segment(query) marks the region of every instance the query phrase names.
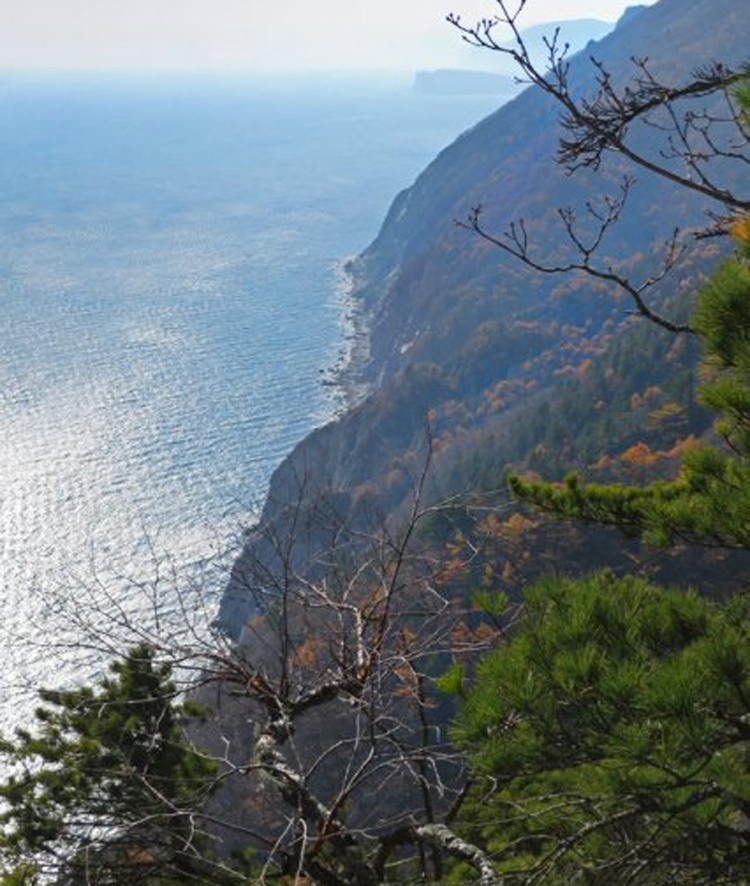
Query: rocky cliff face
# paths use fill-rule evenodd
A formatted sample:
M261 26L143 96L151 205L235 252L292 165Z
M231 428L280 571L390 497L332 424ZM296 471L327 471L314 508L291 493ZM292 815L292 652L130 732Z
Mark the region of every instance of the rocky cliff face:
M650 349L648 374L675 388L661 405L686 411L694 393L688 383L677 392L672 380L689 371L696 351L675 348L667 333L633 331L627 303L589 280L533 274L453 223L481 204L485 226L499 232L521 217L540 255L565 257L558 207L578 206L616 188L627 168L620 158L610 157L596 174L585 169L571 177L555 163L559 110L548 97L531 88L457 139L393 203L376 239L352 265L356 299L369 331L369 358L356 372L372 393L349 412L306 438L275 472L260 527L252 532L224 599L222 623L236 633L249 610L250 566L270 572L280 565L279 546L268 542L268 528L277 540L293 525L296 539L287 554L295 563L313 559L336 521L358 524L377 511L395 513L409 493L425 444L425 416L430 418L441 493L473 477L461 465L492 462L497 471L539 449L545 429L538 416L551 414L564 396L572 403L631 397L645 381L636 375L616 389L616 348L642 334L649 342L627 346ZM632 56L652 58L654 72L678 83L695 69L715 59L735 65L746 59L750 4L730 0L662 0L654 6L629 10L613 32L572 60L569 80L574 91L590 92L596 76L587 56L601 58L618 81L633 76ZM647 277L660 262L652 247L675 229L703 225L705 202L648 173L637 170L637 183L616 232L605 242L601 258L606 263L626 263L629 275ZM696 277L715 262L718 247L711 245L692 250L655 296L661 310L684 317ZM628 422L609 417L608 406L602 411L600 450L628 444ZM571 459L579 442L572 407L557 419L561 444ZM659 153L659 132L645 129L638 135L643 147ZM684 423L663 432L660 443L685 433ZM323 509L329 517L325 533L316 517Z
M397 196L376 240L361 256L356 267L360 298L372 313L372 360L367 373L377 381L418 360L444 359L449 331L496 315L504 320L531 315L564 319L590 314L590 294L582 290L578 298L551 305L550 292L560 283L520 274L512 262L453 227L452 220L463 219L474 206L482 205L488 226L500 232L514 219L533 220L535 240L546 250L559 241L558 206L578 205L607 188L612 189L625 168L614 157L597 175L581 172L570 178L555 162L560 108L539 91L532 88L460 137L423 172L412 187ZM588 60L591 55L604 60L616 79L633 77L632 56L651 58L655 72L677 82L688 77L692 70L716 58L735 64L746 58L750 6L728 0L664 0L654 6L626 16L616 30L572 60L570 79L576 90L591 91L595 73ZM699 224L704 203L685 199L683 205L675 206L673 188L666 182L637 170L638 186L615 242L608 245L610 256L625 258L668 236L675 224ZM644 132L643 139L652 141L658 157L659 140L655 133Z

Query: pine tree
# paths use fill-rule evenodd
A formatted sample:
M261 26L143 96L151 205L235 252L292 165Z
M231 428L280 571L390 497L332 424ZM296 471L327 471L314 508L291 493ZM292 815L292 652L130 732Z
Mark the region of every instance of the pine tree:
M746 219L735 224L734 232L739 242L735 256L725 262L700 293L693 323L704 343L706 372L713 377L701 390L701 401L720 415L715 428L725 446L703 445L684 454L680 474L674 482L656 482L646 486L584 484L574 475L568 476L562 489L548 483L531 483L515 476L509 481L516 496L557 515L619 526L625 532L644 535L648 541L666 545L679 541L745 550L750 548L750 235L750 222Z
M15 868L6 881L31 883L34 872L65 884L170 884L174 882L222 882L206 859L206 839L200 831L200 811L214 785L215 766L186 741L183 728L199 711L189 703L177 704L169 667L158 663L150 647L141 645L111 665L110 674L94 685L66 691L42 691L43 706L36 711L37 730L18 729L14 739L2 742L2 751L14 774L0 787L2 801L0 853L8 868Z
M655 482L647 486L583 484L576 475L568 476L562 489L548 483L528 482L520 477L510 477L510 487L517 497L547 511L565 517L618 526L626 533L643 535L648 541L665 546L680 541L744 550L750 549L750 216L739 217L731 230L737 242L736 253L724 263L701 290L691 325L704 345L706 372L713 377L701 390L702 403L720 415L715 427L725 446L703 445L684 454L679 477L673 482ZM746 127L750 124L750 77L743 77L735 91L741 114L739 122Z
M502 883L666 886L750 884L750 597L740 592L720 606L691 593L662 590L635 578L618 579L605 573L578 580L550 579L526 591L523 619L510 641L483 660L465 696L454 735L469 753L475 779L464 813L467 837L488 849ZM742 550L750 549L750 219L744 218L733 226L738 248L701 290L692 325L704 344L706 381L700 399L719 414L715 429L722 443L703 445L685 454L678 479L644 486L585 484L572 474L562 486L512 477L511 490L521 499L557 516L608 524L665 546L679 541ZM750 112L748 83L737 94Z
M750 619L750 598L742 596L720 606L691 593L665 591L632 577L618 580L608 572L580 580L550 579L526 591L524 624L512 641L484 659L464 700L454 736L468 750L476 781L463 812L467 835L490 850L503 884L665 884L750 884Z

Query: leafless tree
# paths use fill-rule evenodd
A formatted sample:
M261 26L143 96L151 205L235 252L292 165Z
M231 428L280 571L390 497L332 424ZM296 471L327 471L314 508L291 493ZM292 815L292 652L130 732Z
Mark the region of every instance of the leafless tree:
M558 143L557 159L570 175L581 169L598 170L607 155L619 155L635 167L663 178L679 188L707 198L710 224L694 234L699 238L722 235L750 209L750 194L731 189L726 182L743 177L750 164L750 133L732 91L750 71L750 63L735 68L713 61L695 70L687 82L671 84L657 76L647 58L631 58L634 76L627 82L614 76L602 60L591 57L596 89L588 95L571 85L569 45L561 41L559 28L545 40L546 66L536 64L522 35L520 22L528 0L494 0L496 15L466 25L457 13L447 17L468 44L510 57L517 66L519 82L531 84L560 105L562 133ZM620 219L634 182L631 176L625 176L618 193L587 202L582 212L567 206L558 210L565 238L574 256L566 261L548 261L530 241L524 219L519 219L497 234L483 225L481 206L476 206L466 219L456 222L543 275L576 272L601 280L624 292L633 302L635 313L672 332L692 332L690 325L665 318L648 303L647 296L675 267L685 251L677 229L662 247L660 269L639 282L629 278L608 261L599 261L601 243ZM657 147L642 137L645 128L658 132Z
M355 530L336 520L327 535L334 543L317 553L315 568L301 570L291 562L289 538L268 527L266 541L275 554L271 570L267 560L246 563L245 580L258 608L233 651L215 670L220 679L222 705L230 722L239 714L252 722L252 741L227 734L223 739L222 772L239 792L251 790L256 829L266 834L268 864L279 870L333 886L382 883L392 866L411 865L422 879L440 874L445 856L461 857L475 865L488 883L496 882L486 855L457 837L448 825L459 809L467 783L462 756L451 746L446 729L446 702L435 694L432 683L452 659L480 654L496 640L495 629L477 630L478 620L440 590L441 563L418 539L422 522L441 507L422 504L428 463L415 481L410 516L396 532L386 524ZM299 502L294 502L293 526L308 536L311 528L300 524ZM325 536L316 525L313 536Z
M159 563L154 583L142 583L141 592L148 605L130 612L102 581L85 594L66 595L57 601L54 636L46 632L47 654L72 650L114 657L136 644L145 644L159 661L171 664L181 690L204 704L210 712L206 723L196 725L189 738L218 766L210 802L202 808L176 808L165 801L163 816L190 818L190 834L210 834L220 852L207 869L225 877L231 869L229 850L252 848L258 855L251 882L264 882L280 875L325 886L365 886L389 881L397 870L426 880L440 875L449 856L473 864L485 885L499 882L485 853L450 830L468 786L463 757L451 744L446 729L450 702L435 690L435 681L452 661L473 657L490 648L503 626L485 621L440 589L441 560L420 539L421 525L442 506L425 504L423 493L430 459L415 479L409 518L396 530L385 522L355 530L326 509L311 512L303 507L303 489L291 503L293 534L319 539L315 563L301 565L292 538L272 524L264 528L263 558L246 550L243 575L255 608L236 643L214 630L200 591L164 594L164 567ZM156 798L160 787L145 780L144 787ZM182 850L186 856L200 847L197 841Z

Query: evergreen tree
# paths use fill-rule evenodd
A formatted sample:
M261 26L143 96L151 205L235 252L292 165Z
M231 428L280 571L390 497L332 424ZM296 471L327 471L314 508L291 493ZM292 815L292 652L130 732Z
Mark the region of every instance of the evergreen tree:
M407 587L404 564L418 512L418 498L406 540L382 545L394 553L357 607L358 584L346 578L343 599L336 603L324 582L317 599L325 615L304 625L353 622L354 630L333 635L329 657L318 662L315 649L295 644L285 596L280 637L282 672L278 681L248 660L238 664L235 679L260 713L253 762L261 787L282 809L266 867L279 883L359 884L441 876L446 859L463 859L446 877L459 884L478 877L483 886L549 884L657 886L750 884L750 644L747 595L719 604L604 573L580 580L551 579L527 591L525 609L507 642L484 659L465 695L454 733L474 772L469 786L444 815L436 815L432 797L451 796L441 771L453 765L452 751L433 746L422 682L429 675L416 665L441 649L442 626L414 639L410 628L418 620L410 604L406 629L398 628L397 592ZM94 687L44 693L35 731L21 730L0 745L14 774L0 788L0 852L6 886L54 881L62 886L113 886L248 882L213 859L200 814L217 780L213 765L185 740L184 729L196 709L176 702L169 668L159 664L150 646L133 649ZM741 250L703 291L694 324L705 343L713 379L704 387L703 400L722 415L717 428L726 446L704 446L686 456L679 479L642 488L586 486L571 478L563 489L513 480L516 494L558 514L609 523L665 543L677 538L746 549L750 540L750 240L747 221L735 226ZM422 789L425 814L402 807L370 826L351 826L348 817L355 790L403 784L406 772ZM357 735L331 744L308 765L291 748L296 724L311 712L341 716L342 701L352 713ZM623 150L618 127L607 129L594 114L588 133L596 136L591 163L605 150ZM314 776L327 756L346 775L331 803ZM418 740L413 743L402 712L407 701L419 712ZM365 737L364 763L342 756ZM443 684L461 693L461 673L453 671ZM501 615L496 600L486 597L486 608L496 621ZM430 367L419 384L440 382ZM621 114L616 101L599 111ZM718 68L714 83L731 84ZM750 108L747 85L740 98ZM580 130L588 117L572 119ZM662 328L679 328L657 317Z
M66 691L42 691L43 706L36 711L37 730L18 729L14 739L3 741L1 748L13 774L0 788L2 802L0 852L8 868L16 867L5 881L31 883L34 872L67 884L169 884L179 882L220 882L206 859L206 838L200 830L200 812L214 784L214 765L185 741L184 727L199 710L189 703L175 704L169 666L157 663L151 647L138 646L110 667L111 673L94 685Z
M581 580L550 579L526 591L524 624L512 641L484 659L462 705L454 736L468 750L476 781L463 812L467 836L489 850L502 883L600 884L604 886L750 883L750 771L747 766L750 737L750 599L745 595L720 606L691 593L661 590L633 577L619 580L607 572Z
M692 323L705 348L705 372L712 377L701 389L701 401L720 416L715 427L725 446L702 445L684 455L679 477L673 482L656 482L646 486L584 484L574 475L568 476L562 489L548 483L528 482L518 476L510 479L511 490L519 497L550 513L617 526L629 534L641 534L648 540L664 546L679 541L744 550L750 549L750 215L737 220L732 230L738 245L733 257L725 261L701 291ZM750 78L743 79L736 93L745 121L750 113Z
M524 617L511 641L484 659L465 697L454 734L468 751L476 778L464 811L467 836L491 852L500 883L645 884L649 886L749 884L750 872L750 598L743 592L719 606L693 594L664 591L634 578L618 579L606 573L580 580L552 579L526 591ZM678 541L750 550L750 220L742 219L733 228L739 246L700 293L692 325L704 344L706 381L700 399L720 415L715 428L722 443L702 445L685 454L678 479L641 486L585 484L572 474L562 486L513 477L510 485L519 498L558 516L608 524L666 546ZM750 110L747 82L738 94L744 108Z
M741 549L750 549L750 243L748 221L743 221L734 228L740 240L736 256L725 262L701 292L693 322L705 345L706 371L714 377L701 390L701 401L721 416L715 427L726 446L702 445L684 454L680 475L672 482L656 482L646 486L585 484L571 474L562 488L548 483L528 482L518 476L509 480L515 495L546 511L568 517L616 525L628 533L644 535L649 541L664 545L679 541Z

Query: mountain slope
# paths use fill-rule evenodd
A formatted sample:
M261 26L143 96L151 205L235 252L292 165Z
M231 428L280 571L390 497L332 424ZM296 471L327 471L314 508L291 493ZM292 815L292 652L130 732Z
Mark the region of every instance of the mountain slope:
M250 533L246 550L237 563L223 603L222 623L236 633L252 607L247 597L251 569L299 568L322 548L325 534L315 516L321 512L361 529L378 513L396 514L410 495L425 449L425 417L430 421L434 462L432 495L497 484L508 464L550 472L560 463L588 469L641 442L665 453L708 426L705 414L694 408L693 372L698 349L628 315L633 306L594 280L534 274L452 223L481 203L485 225L498 232L522 216L539 255L564 258L567 249L557 207L584 204L618 188L623 173L633 171L618 157L609 157L596 174L585 169L570 177L555 162L559 111L550 98L531 88L457 139L393 203L375 242L352 265L356 299L369 332L369 360L353 368L372 393L337 420L309 435L276 471L260 525ZM619 80L632 76L632 56L650 56L656 72L677 83L688 79L694 69L715 59L734 65L746 58L750 5L728 0L665 0L624 17L617 29L589 49ZM638 180L619 225L603 244L601 261L624 264L628 275L641 280L659 267L661 256L652 246L679 227L702 226L706 202L650 173L636 172ZM714 265L720 247L703 241L688 254L655 294L657 308L676 317L686 317L698 277ZM571 61L571 88L586 93L595 89L595 71L584 53ZM659 131L645 129L638 135L643 149L660 152ZM278 544L268 545L269 527L274 540L296 533L281 565Z
M463 219L473 207L482 204L488 226L501 232L515 218L534 219L534 238L547 249L560 239L556 207L579 204L608 187L614 189L624 166L614 158L596 175L582 171L570 178L555 162L559 109L547 96L532 88L460 137L422 173L413 186L396 197L376 241L362 254L354 269L360 299L371 313L372 332L370 378L379 379L416 360L439 359L444 342L435 336L436 329L464 325L466 313L500 313L504 319L547 300L556 283L518 274L512 262L452 227L452 220ZM656 72L674 80L687 79L693 69L716 58L734 64L745 58L750 20L750 6L729 0L665 0L628 18L613 32L589 49L589 53L604 59L616 79L633 75L632 55L653 58ZM671 185L645 172L636 171L639 183L619 233L621 242L609 244L613 257L630 255L669 235L675 224L701 224L702 200L679 197L685 205L675 206ZM570 79L575 89L591 90L594 73L585 52L573 60ZM670 216L653 211L669 199ZM563 314L575 311L569 301Z

